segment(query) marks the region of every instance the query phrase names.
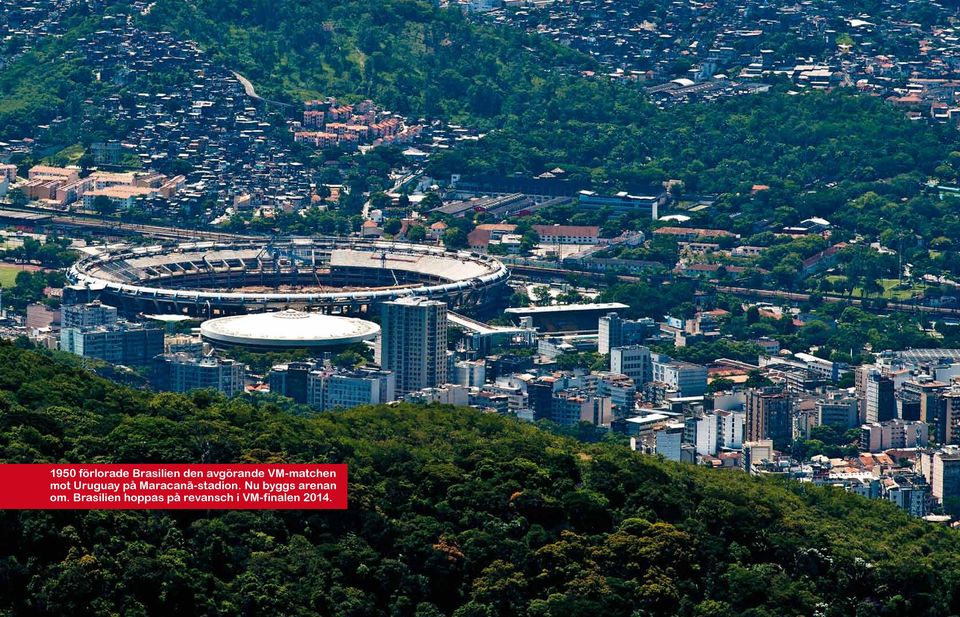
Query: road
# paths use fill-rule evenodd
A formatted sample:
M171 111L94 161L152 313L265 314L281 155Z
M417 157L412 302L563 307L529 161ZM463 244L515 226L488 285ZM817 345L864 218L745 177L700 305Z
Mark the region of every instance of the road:
M54 215L51 220L58 225L110 231L117 233L134 233L149 237L171 240L228 240L247 239L253 237L223 232L185 229L146 224L126 223L115 221L107 221L70 215Z
M405 185L421 176L424 172L422 170L409 173L396 180L392 187L385 192L390 193L398 191ZM362 210L362 217L364 220L368 220L371 206L371 202L368 198L363 205Z
M5 206L6 209L50 215L54 224L59 225L102 230L117 233L133 233L165 240L236 240L255 239L259 236L246 235L216 231L183 229L174 227L104 220L97 217L72 214L66 214L38 208ZM896 311L919 312L931 315L960 317L960 308L927 306L919 304L888 301L882 310L871 304L865 307L862 299L830 294L820 294L824 302L844 302L878 312ZM759 289L717 285L717 291L746 299L774 299L795 302L809 302L811 294L778 290ZM539 280L563 280L570 274L603 280L607 276L601 273L531 266L518 264L509 266L514 275ZM618 280L628 282L641 281L640 277L619 275Z
M264 102L268 104L289 108L294 106L292 104L266 99L257 94L255 87L251 81L236 71L231 71L235 78L240 82L244 89L246 96L258 101Z

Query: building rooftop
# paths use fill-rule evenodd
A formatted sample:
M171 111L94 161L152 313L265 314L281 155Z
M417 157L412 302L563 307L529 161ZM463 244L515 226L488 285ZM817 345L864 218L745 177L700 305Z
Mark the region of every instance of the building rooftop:
M515 314L519 315L552 313L559 312L594 311L603 310L614 311L630 308L625 304L617 302L612 303L596 303L574 304L533 307L518 307L508 308L503 311L507 314Z
M203 338L217 344L257 347L285 347L289 348L310 347L334 347L373 339L379 334L380 328L377 324L360 319L290 310L280 312L262 313L225 317L209 320L200 325Z

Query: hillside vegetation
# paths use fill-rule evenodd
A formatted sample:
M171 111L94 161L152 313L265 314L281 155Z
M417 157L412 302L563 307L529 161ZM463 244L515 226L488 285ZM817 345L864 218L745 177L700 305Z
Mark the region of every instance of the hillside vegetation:
M425 116L484 125L525 101L525 93L543 78L543 67L593 67L590 58L515 29L482 27L468 21L459 10L438 10L431 3L417 0L255 0L239 3L234 0L159 0L143 22L151 28L166 29L199 42L216 60L250 78L264 96L295 102L321 95L345 96L352 100L368 96L391 110L416 117Z
M957 613L957 533L911 519L893 507L839 492L668 463L630 453L619 445L579 443L510 420L465 409L400 405L305 417L291 415L276 405L243 399L227 400L205 393L186 396L140 392L119 387L57 360L3 343L0 352L0 460L7 462L346 462L350 467L350 508L343 512L287 511L0 511L0 615L291 615L492 616L801 615L945 615Z

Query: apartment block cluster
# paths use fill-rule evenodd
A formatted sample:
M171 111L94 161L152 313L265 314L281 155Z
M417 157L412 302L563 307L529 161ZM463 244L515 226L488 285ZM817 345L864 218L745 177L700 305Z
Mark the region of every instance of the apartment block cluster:
M87 210L93 210L98 202L98 198L107 200L114 209L129 209L139 201L155 199L170 200L183 188L186 180L185 176L179 175L171 178L157 172L132 172L122 173L97 171L81 178L79 167L59 167L36 165L29 169L27 179L15 186L23 191L27 199L62 208L74 205ZM1 167L0 175L7 172Z
M960 459L955 446L960 446L960 351L938 349L879 354L877 364L859 367L854 372L854 388L836 386L852 369L807 353L788 354L772 340L753 341L763 350L756 364L719 357L706 366L677 361L649 349L658 342L680 343L689 334L713 336L715 315L702 310L694 319L627 320L612 312L599 317L596 336L582 333L582 323L575 334L540 333L541 358L594 349L610 356L606 371L543 371L525 384L533 419L548 419L568 425L586 421L629 436L634 449L674 460L752 473L786 475L802 481L838 487L872 498L889 500L914 515L936 517L935 512L959 513L952 499L960 494L960 478L952 485L949 466ZM828 428L836 435L858 440L859 447L847 447L841 457L796 455L795 447L816 438L816 427ZM523 309L537 313L560 312L558 307ZM722 389L708 388L708 383L721 378L727 383ZM539 317L538 325L558 323ZM536 375L537 369L528 365L522 368ZM766 385L749 385L752 380L764 381Z
M854 372L854 387L850 389L820 388L815 400L797 391L783 390L795 399L791 421L778 423L780 429L768 435L759 435L763 455L752 454L749 464L753 473L780 473L813 483L840 487L870 498L890 500L914 515L938 519L942 512L952 516L960 515L960 359L960 349L914 349L898 352L877 353L875 363L857 367ZM809 438L811 429L818 425L829 425L839 432L859 430L858 455L831 459L819 455L805 461L792 460L783 439L790 422L794 440Z
M370 100L364 100L355 104L342 104L332 97L321 100L305 101L302 122L291 125L295 141L308 144L318 148L337 147L347 150L355 150L362 145L403 144L414 142L422 135L424 126L417 124L410 124L405 118L380 109Z
M155 356L163 352L164 334L162 329L119 320L117 308L96 302L84 304L64 305L60 311L59 350L90 359L94 359L125 366L148 366Z
M87 302L71 302L64 303L59 309L52 309L40 303L27 306L25 325L28 336L37 344L52 349L56 349L85 358L145 371L155 389L180 392L201 388L212 388L229 396L245 392L246 366L230 359L210 354L199 339L190 336L170 334L160 321L135 322L120 317L117 308L97 301Z

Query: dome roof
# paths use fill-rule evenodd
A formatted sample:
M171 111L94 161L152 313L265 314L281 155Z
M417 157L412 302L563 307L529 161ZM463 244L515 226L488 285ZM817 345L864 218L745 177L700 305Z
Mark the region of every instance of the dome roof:
M377 324L361 319L292 310L287 311L250 314L211 319L201 324L201 336L214 344L277 348L320 348L341 346L375 338L381 330Z

